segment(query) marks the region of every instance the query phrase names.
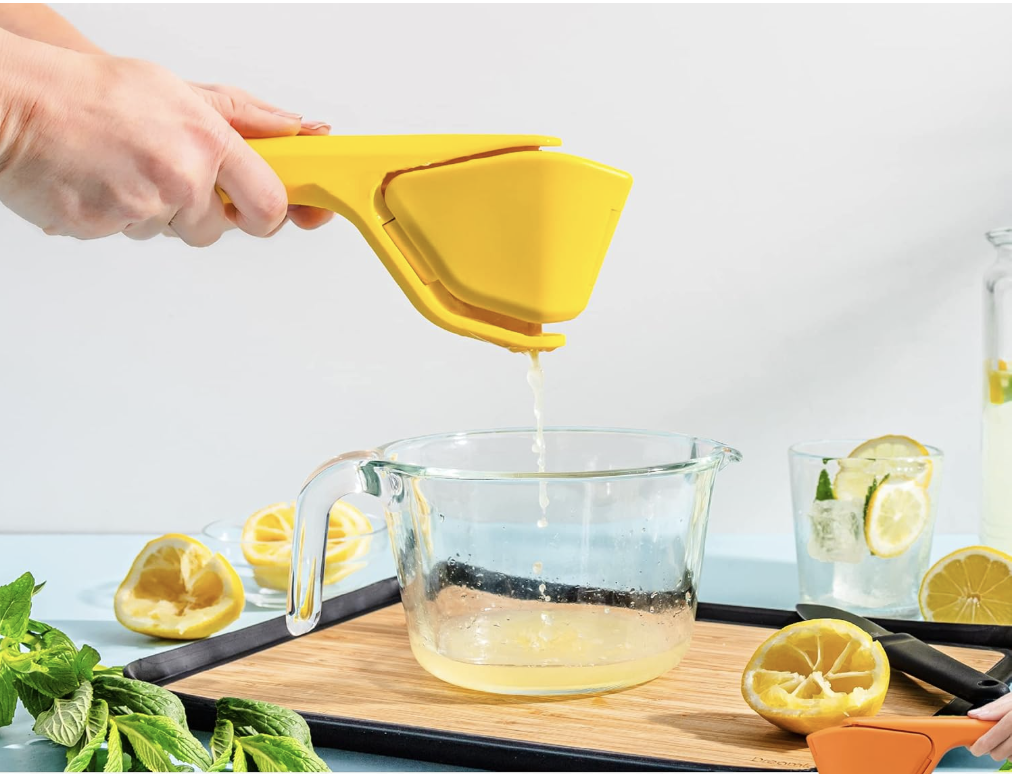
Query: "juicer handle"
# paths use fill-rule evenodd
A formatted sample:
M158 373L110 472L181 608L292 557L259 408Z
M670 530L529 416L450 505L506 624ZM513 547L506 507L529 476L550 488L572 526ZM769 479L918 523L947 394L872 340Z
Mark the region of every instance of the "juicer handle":
M379 455L371 450L344 454L327 461L316 469L305 482L297 499L293 536L286 618L287 629L294 637L304 634L316 627L321 615L325 562L330 511L335 502L350 494L361 493L378 494L367 486L363 470L365 464L379 459Z

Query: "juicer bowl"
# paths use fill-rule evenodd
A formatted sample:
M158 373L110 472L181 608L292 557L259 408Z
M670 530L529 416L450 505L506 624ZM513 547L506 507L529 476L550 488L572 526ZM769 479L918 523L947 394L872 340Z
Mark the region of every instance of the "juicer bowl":
M319 553L329 507L343 495L362 491L380 498L384 506L413 653L421 666L440 679L470 689L497 693L543 695L606 691L646 682L676 666L690 646L712 489L718 470L741 456L734 449L710 440L671 433L587 428L552 428L545 431L547 470L537 472L532 429L456 433L395 442L374 451L344 455L322 466L309 480L297 502L296 536L287 624L295 635L310 630L319 616Z

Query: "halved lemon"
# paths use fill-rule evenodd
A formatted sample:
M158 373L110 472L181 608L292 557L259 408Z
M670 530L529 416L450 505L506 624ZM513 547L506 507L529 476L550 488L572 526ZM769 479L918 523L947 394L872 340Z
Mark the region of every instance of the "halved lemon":
M130 630L155 637L171 639L197 639L210 636L236 620L243 609L245 600L242 584L236 572L221 554L214 554L203 544L185 535L169 534L149 542L135 559L127 576L117 590L114 601L114 611L119 622Z
M253 569L255 579L261 587L284 591L288 589L290 564L295 516L295 503L287 502L273 505L256 512L246 520L242 534L242 548L244 556ZM365 566L365 562L353 561L368 553L372 538L373 526L364 514L349 503L338 501L330 509L324 584L328 585L340 581Z
M859 627L847 622L831 619L817 619L792 624L775 633L760 646L748 663L742 678L742 695L751 708L774 725L796 734L807 734L840 724L847 718L874 716L880 709L886 696L890 678L890 668L884 648Z
M913 480L895 480L890 478L878 486L870 496L865 515L865 538L871 553L882 558L889 558L901 555L913 545L923 532L930 519L930 501L926 490Z
M925 620L937 622L1012 626L1012 560L1009 555L986 546L972 546L952 552L933 565L924 576L919 593L920 609Z
M924 488L928 487L932 478L932 462L928 459L914 459L929 456L929 451L925 446L911 438L900 435L887 435L864 442L854 449L847 458L839 460L839 470L834 479L833 488L836 499L864 500L871 484L887 475L916 481Z

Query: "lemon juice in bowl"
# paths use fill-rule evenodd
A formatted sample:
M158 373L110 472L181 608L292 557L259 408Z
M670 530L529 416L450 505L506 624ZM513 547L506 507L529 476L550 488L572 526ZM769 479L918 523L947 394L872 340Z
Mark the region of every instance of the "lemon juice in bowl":
M905 436L895 435L864 441L824 441L797 444L790 449L790 471L801 601L832 605L867 615L910 617L918 614L918 587L928 565L944 458L940 451Z

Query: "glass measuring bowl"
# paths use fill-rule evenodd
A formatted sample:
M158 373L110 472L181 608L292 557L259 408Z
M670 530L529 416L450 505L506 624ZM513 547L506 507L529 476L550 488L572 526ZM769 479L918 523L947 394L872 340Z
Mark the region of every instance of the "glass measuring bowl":
M374 451L345 454L319 467L298 497L287 618L289 630L296 635L310 631L320 618L323 556L329 508L343 496L360 492L379 497L384 505L413 654L426 671L450 683L486 692L540 695L591 692L630 686L650 680L676 666L690 645L712 488L718 470L741 457L738 451L711 440L670 433L623 430L550 428L545 431L547 472L536 473L532 430L497 430L432 436L395 442ZM539 504L542 491L549 496L545 514Z

